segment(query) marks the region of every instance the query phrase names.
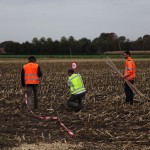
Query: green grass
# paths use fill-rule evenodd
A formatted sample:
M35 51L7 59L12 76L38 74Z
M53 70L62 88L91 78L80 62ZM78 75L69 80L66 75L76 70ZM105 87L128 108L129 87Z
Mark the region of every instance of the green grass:
M103 54L105 55L101 54L103 55L96 54L98 55L73 55L72 57L69 55L33 55L37 58L56 58L60 59L77 58L81 59L79 58L98 58L96 59L102 58L106 58L104 57L109 56L111 58L116 58L120 59L118 58L123 58L122 55L113 55L115 54L111 55L109 55ZM11 58L13 59L20 58L24 59L25 57L25 59L29 57L30 56L32 55L0 55L0 58ZM146 58L150 58L150 55L132 55L133 58L142 58L140 59Z
M103 58L106 56L102 55L72 55L74 56L66 55L33 55L37 58L62 58L60 59L64 58L68 58L66 59L71 58L69 59L74 58ZM0 58L27 58L32 55L0 55Z

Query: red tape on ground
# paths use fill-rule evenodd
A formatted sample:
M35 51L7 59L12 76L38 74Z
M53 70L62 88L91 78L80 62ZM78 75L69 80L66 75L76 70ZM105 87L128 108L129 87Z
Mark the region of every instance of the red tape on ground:
M34 115L34 117L44 120L55 120L59 121L60 125L67 131L69 135L74 136L76 135L64 125L61 121L59 117L55 117L45 116L39 116L35 115L33 111L29 108L28 103L28 98L26 93L25 95L25 102L29 111Z

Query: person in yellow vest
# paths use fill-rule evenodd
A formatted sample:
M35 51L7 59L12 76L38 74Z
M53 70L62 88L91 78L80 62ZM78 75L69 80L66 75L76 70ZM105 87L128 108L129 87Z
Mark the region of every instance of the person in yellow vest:
M125 79L129 81L130 83L134 84L134 83L136 76L136 67L135 63L131 57L130 58L130 53L131 52L127 51L123 53L124 58L126 59L124 72L123 79ZM132 90L125 81L124 88L124 89L126 97L126 102L129 103L131 104L129 105L133 105L133 97L134 95Z
M68 84L70 95L68 102L67 101L68 110L69 110L73 111L72 110L76 112L80 111L82 108L82 99L84 98L86 91L81 75L79 74L74 73L74 70L72 69L68 69L68 76L69 76L68 80Z
M42 75L42 73L40 67L36 62L36 58L34 56L30 56L28 59L28 63L23 66L21 73L21 81L22 87L25 87L27 94L28 100L28 104L31 109L32 109L33 105L32 94L32 90L34 94L34 109L37 109L38 107L38 86L40 82L40 78Z

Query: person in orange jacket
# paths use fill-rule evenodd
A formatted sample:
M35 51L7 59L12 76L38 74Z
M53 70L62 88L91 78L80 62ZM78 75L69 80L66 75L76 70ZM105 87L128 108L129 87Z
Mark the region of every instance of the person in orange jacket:
M131 52L127 51L123 53L124 58L126 59L124 72L123 79L125 79L129 81L130 83L134 84L136 76L136 67L135 63L131 57L130 58L130 53ZM126 102L129 103L131 104L129 105L133 105L133 97L134 95L132 90L125 81L124 88L124 89L126 97Z
M23 66L21 73L21 81L22 87L25 87L27 93L28 99L28 104L31 109L32 109L33 104L32 95L32 90L34 94L34 109L37 109L38 107L38 86L40 82L40 78L42 75L42 73L40 67L36 62L36 58L34 56L30 56L28 59L28 63Z

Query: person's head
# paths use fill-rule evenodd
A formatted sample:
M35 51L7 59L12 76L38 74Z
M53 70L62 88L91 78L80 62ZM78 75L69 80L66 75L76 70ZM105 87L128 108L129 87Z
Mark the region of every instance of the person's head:
M72 69L68 69L68 76L71 76L74 72L75 71L71 68Z
M36 62L36 58L34 56L30 56L28 59L29 62Z
M127 58L130 57L130 52L129 51L125 51L124 53L123 51L123 56L125 59L129 59Z

